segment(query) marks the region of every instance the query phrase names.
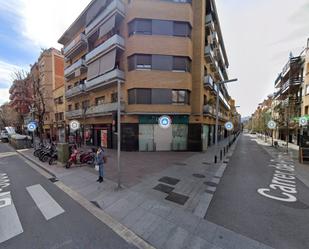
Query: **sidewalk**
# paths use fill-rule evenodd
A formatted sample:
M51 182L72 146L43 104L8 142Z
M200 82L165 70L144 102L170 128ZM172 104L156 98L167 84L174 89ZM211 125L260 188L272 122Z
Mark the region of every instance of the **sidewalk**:
M50 166L33 158L31 150L23 150L18 152L33 161L37 160L36 164L48 170L67 186L82 195L95 205L131 230L140 237L157 248L167 249L196 248L223 249L238 248L261 248L270 248L265 246L205 220L204 218L213 195L226 167L226 162L214 163L215 154L220 160L220 152L214 147L210 147L206 153L174 152L154 152L150 153L144 152L122 152L122 161L127 163L122 164L123 179L126 187L120 191L116 191L115 174L115 169L112 165L116 159L116 152L108 152L109 156L106 168L106 177L102 184L96 183L97 173L93 168L83 167L67 169L57 166ZM219 150L227 146L228 138L219 144ZM236 144L229 149L226 160L231 156ZM130 172L129 180L125 176Z

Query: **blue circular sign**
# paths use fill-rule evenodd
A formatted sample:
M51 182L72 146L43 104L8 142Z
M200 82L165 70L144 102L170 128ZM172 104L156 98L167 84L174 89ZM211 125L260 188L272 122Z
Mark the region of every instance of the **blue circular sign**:
M158 122L160 127L165 129L170 127L170 126L172 122L170 117L168 116L162 116L159 118L159 122Z
M229 131L233 130L234 127L232 122L226 122L225 125L225 129Z
M28 131L32 132L35 131L37 127L35 122L30 122L27 126Z

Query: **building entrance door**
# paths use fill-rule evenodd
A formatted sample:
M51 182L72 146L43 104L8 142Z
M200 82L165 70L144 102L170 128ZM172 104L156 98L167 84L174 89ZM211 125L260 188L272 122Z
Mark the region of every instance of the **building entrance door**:
M154 125L154 142L156 147L156 151L171 151L172 147L173 134L172 133L172 126L166 129L162 128L158 125Z

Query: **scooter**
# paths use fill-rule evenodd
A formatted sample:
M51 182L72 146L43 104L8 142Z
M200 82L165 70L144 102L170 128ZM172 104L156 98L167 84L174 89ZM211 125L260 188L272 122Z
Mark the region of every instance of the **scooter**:
M58 159L58 154L56 149L50 156L49 163L48 161L49 165L52 165L54 162L55 161L59 160Z
M73 153L71 154L69 159L66 165L66 168L70 168L73 164L77 165L78 164L86 164L93 165L95 160L95 154L93 151L85 152L83 154L82 150L80 153L77 149L74 149Z

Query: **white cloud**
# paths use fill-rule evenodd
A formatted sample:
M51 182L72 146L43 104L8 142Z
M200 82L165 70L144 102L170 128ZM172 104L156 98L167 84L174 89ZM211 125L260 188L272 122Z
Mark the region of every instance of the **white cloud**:
M10 85L8 84L12 84L9 82L12 82L13 73L18 70L21 70L22 68L16 65L10 64L0 60L0 83Z

